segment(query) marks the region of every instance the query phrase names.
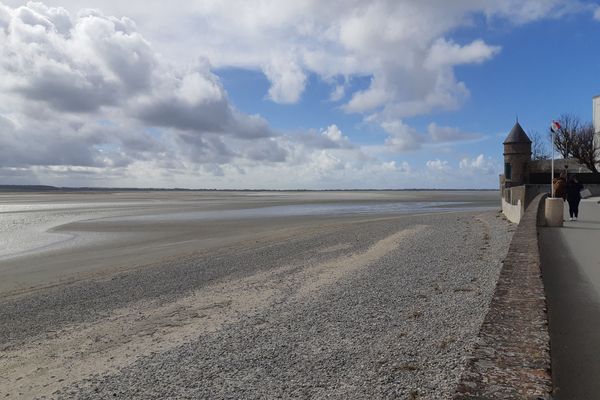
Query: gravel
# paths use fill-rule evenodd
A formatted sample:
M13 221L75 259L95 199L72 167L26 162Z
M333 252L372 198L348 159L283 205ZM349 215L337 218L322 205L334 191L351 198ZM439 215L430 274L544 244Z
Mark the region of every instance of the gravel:
M117 371L84 379L47 396L53 398L106 399L159 399L392 398L433 399L450 398L488 307L512 233L512 227L495 212L475 213L471 212L424 215L380 220L307 236L257 249L248 249L234 253L121 275L118 279L72 286L66 291L52 291L2 305L0 337L8 346L18 346L22 337L33 337L51 328L102 317L112 309L140 299L161 297L166 303L216 280L226 280L284 266L297 265L281 277L281 290L267 308L244 314L214 332L207 333L173 349L144 356ZM308 295L300 295L305 269L349 253L363 252L374 243L399 230L420 224L428 227L404 239L401 244L371 264ZM332 247L350 243L352 248ZM84 299L71 304L76 297Z
M108 316L111 311L145 299L159 299L164 302L171 302L205 286L217 282L251 275L259 271L273 269L303 261L308 257L315 263L339 256L343 251L321 253L315 250L341 243L352 242L352 251L363 251L375 242L392 233L398 228L398 224L391 222L367 222L355 224L357 229L349 229L343 224L333 229L315 228L316 232L303 232L294 238L273 242L257 241L251 245L211 251L204 254L182 257L174 260L111 276L105 279L93 279L65 286L61 285L34 292L29 295L0 300L0 348L12 348L47 332L55 331L66 325L94 321Z

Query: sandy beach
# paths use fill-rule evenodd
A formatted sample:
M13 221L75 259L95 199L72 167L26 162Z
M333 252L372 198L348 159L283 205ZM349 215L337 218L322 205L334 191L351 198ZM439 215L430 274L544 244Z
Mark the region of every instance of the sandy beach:
M497 192L408 192L161 192L0 194L3 249L0 258L0 395L9 398L288 398L292 397L371 398L445 398L451 394L486 311L514 227L497 213Z

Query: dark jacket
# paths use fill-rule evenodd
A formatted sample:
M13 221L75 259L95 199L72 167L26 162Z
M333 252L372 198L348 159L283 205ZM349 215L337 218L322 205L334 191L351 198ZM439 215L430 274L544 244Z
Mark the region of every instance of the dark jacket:
M566 187L566 195L568 200L579 200L581 199L581 195L580 193L582 189L583 191L583 186L581 183L570 180L567 184Z

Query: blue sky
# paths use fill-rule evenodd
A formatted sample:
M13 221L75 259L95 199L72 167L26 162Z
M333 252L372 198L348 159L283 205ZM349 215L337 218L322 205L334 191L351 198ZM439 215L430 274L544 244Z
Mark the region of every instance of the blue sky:
M482 1L332 1L325 4L313 1L178 1L168 6L141 2L52 0L45 3L0 0L1 87L0 106L0 183L152 187L309 189L372 188L497 188L502 162L502 142L517 117L527 132L536 131L545 137L550 120L568 112L591 121L591 97L600 93L600 56L595 47L600 33L600 8L595 3L570 0Z
M479 142L456 146L456 152L467 154L483 153L501 161L502 141L513 126L516 116L527 131L536 131L545 137L551 120L557 118L563 113L572 113L589 122L592 116L591 98L600 93L600 53L595 50L595 38L600 38L600 21L594 20L591 13L565 16L559 20L543 20L515 27L507 20L490 25L485 21L480 21L473 27L458 29L448 36L460 43L468 43L478 38L502 47L501 52L490 61L480 64L456 67L456 77L469 85L470 97L458 110L433 112L406 120L414 127L424 131L430 122L459 127L464 131L481 133L485 136ZM234 104L244 111L264 115L276 129L293 132L322 128L334 123L354 142L364 145L379 143L385 134L381 129L365 125L360 115L347 113L340 109L340 102L329 101L330 85L314 75L310 77L305 94L299 102L293 105L273 103L266 95L270 82L261 72L230 68L217 71ZM398 154L390 158L400 160L409 160L414 163L425 163L429 154L445 154L429 150ZM358 77L355 86L364 89L368 84L368 77ZM490 188L497 182L491 179Z

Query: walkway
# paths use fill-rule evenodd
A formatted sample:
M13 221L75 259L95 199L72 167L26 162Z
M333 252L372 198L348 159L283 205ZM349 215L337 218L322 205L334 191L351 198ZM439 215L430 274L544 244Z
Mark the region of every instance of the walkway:
M540 228L540 244L542 268L547 296L550 327L553 380L556 392L556 398L562 400L599 398L600 394L600 207L600 198L584 199L580 205L580 219L573 222L568 221L568 206L565 202L565 223L563 228Z

